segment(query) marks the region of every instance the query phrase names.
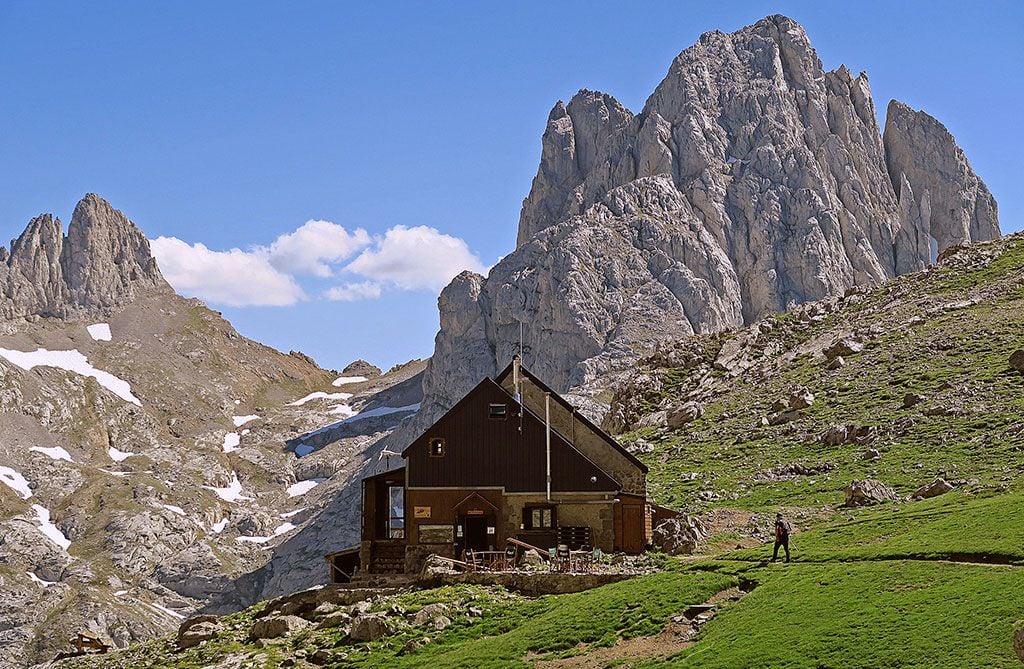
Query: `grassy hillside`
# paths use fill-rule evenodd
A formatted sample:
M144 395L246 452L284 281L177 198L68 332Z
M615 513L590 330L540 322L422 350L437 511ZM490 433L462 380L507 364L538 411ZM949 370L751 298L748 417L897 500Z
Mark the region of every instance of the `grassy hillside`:
M1009 368L1011 352L1024 347L1024 235L999 242L961 250L940 266L837 301L805 305L744 330L670 343L643 362L635 378L620 391L612 411L634 425L652 412L690 400L701 403L704 415L678 430L667 430L662 422L625 432L624 442L646 441L648 452L639 455L651 466L650 485L652 495L667 505L690 509L724 506L752 509L783 507L828 507L842 501L842 488L853 479L876 477L906 495L938 476L959 480L975 489L1002 489L1024 469L1024 375ZM793 420L775 425L772 404L795 387L806 387L816 399ZM822 352L843 338L855 340L864 350L844 357L840 367ZM796 462L821 468L818 475L772 477L766 470ZM828 443L828 432L839 425L864 436L841 443ZM904 407L907 395L917 395L914 405ZM739 361L722 361L731 350ZM878 450L878 458L870 459L868 449Z

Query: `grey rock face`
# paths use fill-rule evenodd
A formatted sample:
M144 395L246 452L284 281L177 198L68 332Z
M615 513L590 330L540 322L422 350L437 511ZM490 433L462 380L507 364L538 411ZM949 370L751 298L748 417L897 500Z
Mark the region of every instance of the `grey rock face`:
M540 167L522 207L517 247L484 277L462 274L440 296L441 328L425 382L427 415L451 404L484 374L492 374L519 350L521 325L525 363L558 391L570 390L628 367L639 353L667 336L714 332L745 325L799 303L841 295L852 286L876 284L929 262L933 235L940 251L951 244L998 237L995 203L946 130L928 116L896 103L883 140L866 75L824 70L802 27L786 17L772 16L732 34L709 32L674 60L665 79L635 116L608 94L585 90L552 109L543 138Z
M48 316L67 318L78 312L85 314L105 314L113 308L127 304L145 291L171 291L164 280L151 253L148 241L140 230L119 211L95 194L88 194L76 206L66 238L59 220L47 213L32 220L21 236L12 242L10 252L0 250L0 320L29 316Z
M888 106L884 137L885 157L889 173L901 203L907 200L908 211L918 211L918 219L909 226L915 236L922 237L927 234L937 242L937 252L964 242L993 240L1000 237L996 202L985 185L972 169L964 153L948 130L937 120L923 111L916 111L894 99ZM933 259L924 256L918 270Z

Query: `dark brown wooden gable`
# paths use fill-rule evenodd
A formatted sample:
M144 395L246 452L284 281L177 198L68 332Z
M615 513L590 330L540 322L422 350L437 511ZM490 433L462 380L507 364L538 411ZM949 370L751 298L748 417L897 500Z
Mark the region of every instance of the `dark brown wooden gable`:
M483 381L402 452L407 461L409 487L502 487L508 492L544 492L546 485L545 423L532 413L520 411L521 407L504 389L488 378ZM552 492L617 492L622 486L577 450L557 431L551 430ZM509 410L505 419L489 418L490 403L505 403ZM428 443L435 438L445 439L444 456L431 457Z
M528 370L520 364L520 372L544 392L550 393L552 398L565 409L574 414L575 418L587 429L597 435L607 444L624 455L628 460L646 474L649 472L649 468L612 437L582 414L575 407ZM510 363L497 377L497 383L501 384L512 372L514 363Z

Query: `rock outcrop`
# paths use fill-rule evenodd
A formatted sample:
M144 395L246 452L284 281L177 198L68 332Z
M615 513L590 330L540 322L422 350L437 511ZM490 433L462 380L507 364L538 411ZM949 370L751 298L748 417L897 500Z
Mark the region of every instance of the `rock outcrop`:
M29 316L72 317L76 314L106 314L112 309L129 303L141 294L150 291L170 291L151 254L148 241L141 231L119 211L95 194L88 194L76 205L68 231L64 237L60 220L49 214L43 214L32 220L20 237L12 242L10 252L0 247L0 320Z
M870 479L852 481L845 489L845 506L850 507L867 506L897 500L897 495L891 487L877 480Z
M893 103L883 139L866 74L854 75L845 67L826 72L800 25L777 14L732 34L711 31L677 57L641 112L635 115L608 94L586 90L552 109L543 138L541 163L521 212L517 248L492 268L487 278L466 272L445 289L440 297L441 327L424 386L427 395L422 422L455 401L483 375L493 374L519 350L521 328L525 363L559 392L577 388L623 369L661 338L740 327L799 303L840 295L853 286L871 285L922 267L946 247L999 236L995 202L948 132L930 116Z

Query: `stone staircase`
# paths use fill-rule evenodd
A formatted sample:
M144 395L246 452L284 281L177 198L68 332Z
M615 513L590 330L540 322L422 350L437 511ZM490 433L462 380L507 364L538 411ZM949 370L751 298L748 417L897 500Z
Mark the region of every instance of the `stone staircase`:
M370 575L391 574L405 574L405 543L374 542L371 549L370 564L369 569Z

